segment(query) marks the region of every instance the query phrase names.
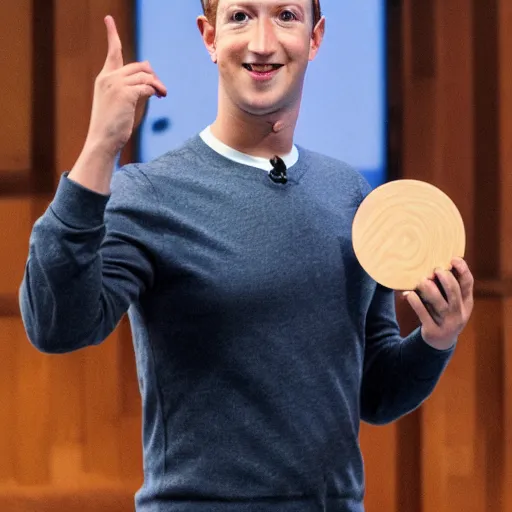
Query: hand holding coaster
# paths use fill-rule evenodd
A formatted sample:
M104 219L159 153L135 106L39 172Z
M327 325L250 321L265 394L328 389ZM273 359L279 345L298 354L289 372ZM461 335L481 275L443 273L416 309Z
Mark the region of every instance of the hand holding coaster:
M375 189L364 199L355 215L352 229L353 245L356 256L364 269L375 281L386 287L399 291L414 290L423 278L431 277L435 268L451 269L451 260L455 257L463 257L465 250L465 231L462 218L456 206L446 194L432 185L421 181L404 179L390 182Z

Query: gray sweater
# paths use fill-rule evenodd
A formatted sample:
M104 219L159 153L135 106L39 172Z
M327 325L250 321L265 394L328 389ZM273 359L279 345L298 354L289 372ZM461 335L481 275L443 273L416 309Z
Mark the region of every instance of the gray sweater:
M358 512L363 511L364 479L358 436L360 419L377 424L387 423L416 408L431 393L453 351L436 351L422 340L419 329L403 340L396 323L393 292L376 284L357 263L351 243L352 219L369 186L357 172L333 159L299 148L299 161L288 170L288 184L273 183L264 171L234 162L215 152L197 136L181 147L148 164L126 166L114 174L109 198L83 188L63 175L52 204L34 226L20 299L23 320L31 343L44 352L63 353L100 343L112 332L127 309L131 322L143 409L144 484L135 497L138 512L307 512L311 511Z

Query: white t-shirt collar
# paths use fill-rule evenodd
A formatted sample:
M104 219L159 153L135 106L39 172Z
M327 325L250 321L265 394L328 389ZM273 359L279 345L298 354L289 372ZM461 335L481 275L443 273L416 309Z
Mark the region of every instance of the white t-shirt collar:
M235 162L254 167L267 171L269 171L273 168L268 159L261 157L252 156L236 150L225 144L213 135L210 126L207 126L200 134L200 136L205 143L212 149L223 156ZM294 165L298 161L299 155L297 147L293 145L291 152L285 155L279 155L288 169Z

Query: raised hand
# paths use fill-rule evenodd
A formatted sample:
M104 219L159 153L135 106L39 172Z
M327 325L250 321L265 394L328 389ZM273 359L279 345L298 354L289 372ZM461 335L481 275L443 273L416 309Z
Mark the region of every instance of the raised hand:
M156 95L162 97L167 95L167 90L163 83L159 80L148 62L138 62L124 65L121 41L114 20L110 15L104 19L107 31L108 43L107 57L103 68L97 77L95 83L93 103L91 118L87 140L90 146L99 147L113 154L117 154L127 142L132 134L136 121L136 117L140 118L146 102L151 96Z
M466 261L456 257L452 262L452 271L442 270L436 270L435 275L444 291L444 295L432 279L424 279L415 291L405 293L407 300L420 319L422 325L421 330L423 339L432 346L441 350L449 348L454 344L458 336L469 320L473 307L473 288L474 280Z

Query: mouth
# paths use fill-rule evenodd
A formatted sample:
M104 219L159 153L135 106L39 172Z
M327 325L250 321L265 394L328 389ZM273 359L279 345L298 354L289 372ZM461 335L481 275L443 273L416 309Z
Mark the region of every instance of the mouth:
M253 64L245 63L244 62L243 67L249 71L259 73L269 73L278 69L282 67L284 65L280 64Z

